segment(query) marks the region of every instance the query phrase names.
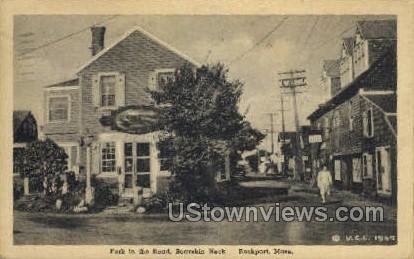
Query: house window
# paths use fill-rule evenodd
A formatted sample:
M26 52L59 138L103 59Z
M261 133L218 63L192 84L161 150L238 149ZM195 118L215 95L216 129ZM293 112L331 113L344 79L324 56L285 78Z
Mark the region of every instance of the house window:
M158 144L159 154L160 167L160 171L166 171L170 170L172 162L173 153L173 149L172 144L170 141L163 141Z
M336 181L341 181L341 161L339 160L334 160L334 177Z
M69 98L68 96L65 96L61 97L51 97L49 98L48 107L48 121L52 122L55 121L69 121Z
M368 154L369 153L364 153L362 157L362 166L363 174L364 178L372 178L373 176L372 159L372 155Z
M134 172L133 171L133 148L132 143L125 143L124 146L124 155L125 159L124 164L124 168L125 172L130 173Z
M157 75L157 81L158 89L162 89L168 82L173 80L174 78L174 72L172 71L164 71L162 72L158 72Z
M102 172L115 172L116 157L115 152L115 142L106 142L108 143L104 143L101 150L102 156Z
M373 137L374 135L374 126L373 115L373 111L371 107L370 109L369 109L363 113L363 132L365 137Z
M353 182L357 183L361 183L362 182L361 167L361 159L359 158L353 158L352 161L352 174Z
M139 186L145 188L150 188L150 147L149 143L136 143L136 162L137 170L136 168L137 174L137 186Z
M168 83L169 81L174 80L174 73L175 69L158 69L156 70L150 74L149 89L153 90L154 91L159 91L163 89Z
M106 75L100 77L100 84L101 102L101 106L104 107L108 107L115 106L115 96L116 76L114 75Z

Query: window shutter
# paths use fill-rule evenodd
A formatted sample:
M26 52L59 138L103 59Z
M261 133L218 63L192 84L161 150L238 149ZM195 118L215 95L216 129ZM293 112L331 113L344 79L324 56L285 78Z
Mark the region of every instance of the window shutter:
M365 113L364 111L362 115L363 123L363 135L366 136L367 136L368 120L366 110Z
M102 171L101 168L101 150L100 143L96 143L92 146L91 151L91 170L92 174L98 174Z
M373 115L373 111L374 110L370 109L368 114L370 115L366 117L368 117L367 120L368 125L369 123L369 127L368 130L369 128L368 136L372 137L374 134L374 124Z
M148 82L148 88L153 91L154 91L158 88L157 87L156 72L150 72Z
M121 106L125 106L125 83L126 85L125 78L125 74L123 73L119 73L117 77L116 92L116 103L115 101L116 106L120 107Z
M372 177L373 175L372 157L372 155L368 154L366 155L367 165L367 175L368 177Z
M99 88L100 83L99 80L99 76L96 74L92 76L92 102L93 106L98 107L100 106L100 86Z

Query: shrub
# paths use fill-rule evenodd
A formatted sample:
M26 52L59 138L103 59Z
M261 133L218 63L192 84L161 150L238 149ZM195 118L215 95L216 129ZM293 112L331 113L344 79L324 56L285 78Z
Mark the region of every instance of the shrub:
M77 192L69 192L63 195L62 196L62 205L61 210L66 212L71 211L72 211L74 207L80 203L82 199L83 198L81 194Z
M62 182L59 177L67 170L66 162L67 156L64 150L51 140L48 139L44 140L39 140L29 143L22 156L21 172L21 176L37 179L31 183L37 186L32 186L35 190L44 189L46 196L55 196L60 190ZM44 182L46 185L42 186Z
M95 186L95 194L94 199L95 203L95 207L99 208L103 208L108 206L112 206L117 204L119 199L119 195L112 192L110 187L109 185L104 183L101 183Z
M163 212L166 210L167 206L167 201L163 198L159 196L152 196L144 201L144 205L146 209L147 212L152 213L158 213Z

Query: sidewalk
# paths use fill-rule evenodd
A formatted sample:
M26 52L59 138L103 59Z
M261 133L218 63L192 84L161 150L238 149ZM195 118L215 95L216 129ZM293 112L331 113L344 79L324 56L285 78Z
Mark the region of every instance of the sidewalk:
M328 202L334 200L335 202L339 202L344 206L349 206L347 207L356 206L363 207L367 206L382 207L384 208L384 218L389 220L396 221L397 219L397 207L387 204L388 203L378 201L373 198L369 197L362 196L361 194L354 193L350 191L346 190L339 190L333 187L331 194L328 198ZM308 183L298 182L286 179L283 179L291 184L290 194L296 193L307 196L313 196L319 199L319 189L316 187L311 187Z

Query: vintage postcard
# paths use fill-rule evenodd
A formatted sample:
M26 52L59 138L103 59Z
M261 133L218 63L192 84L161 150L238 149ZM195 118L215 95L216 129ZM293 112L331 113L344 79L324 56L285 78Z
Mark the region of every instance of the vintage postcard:
M247 1L243 2L137 1L1 1L0 55L2 148L1 153L1 258L173 258L413 258L413 225L413 137L412 76L413 10L411 1L335 1L277 2Z

